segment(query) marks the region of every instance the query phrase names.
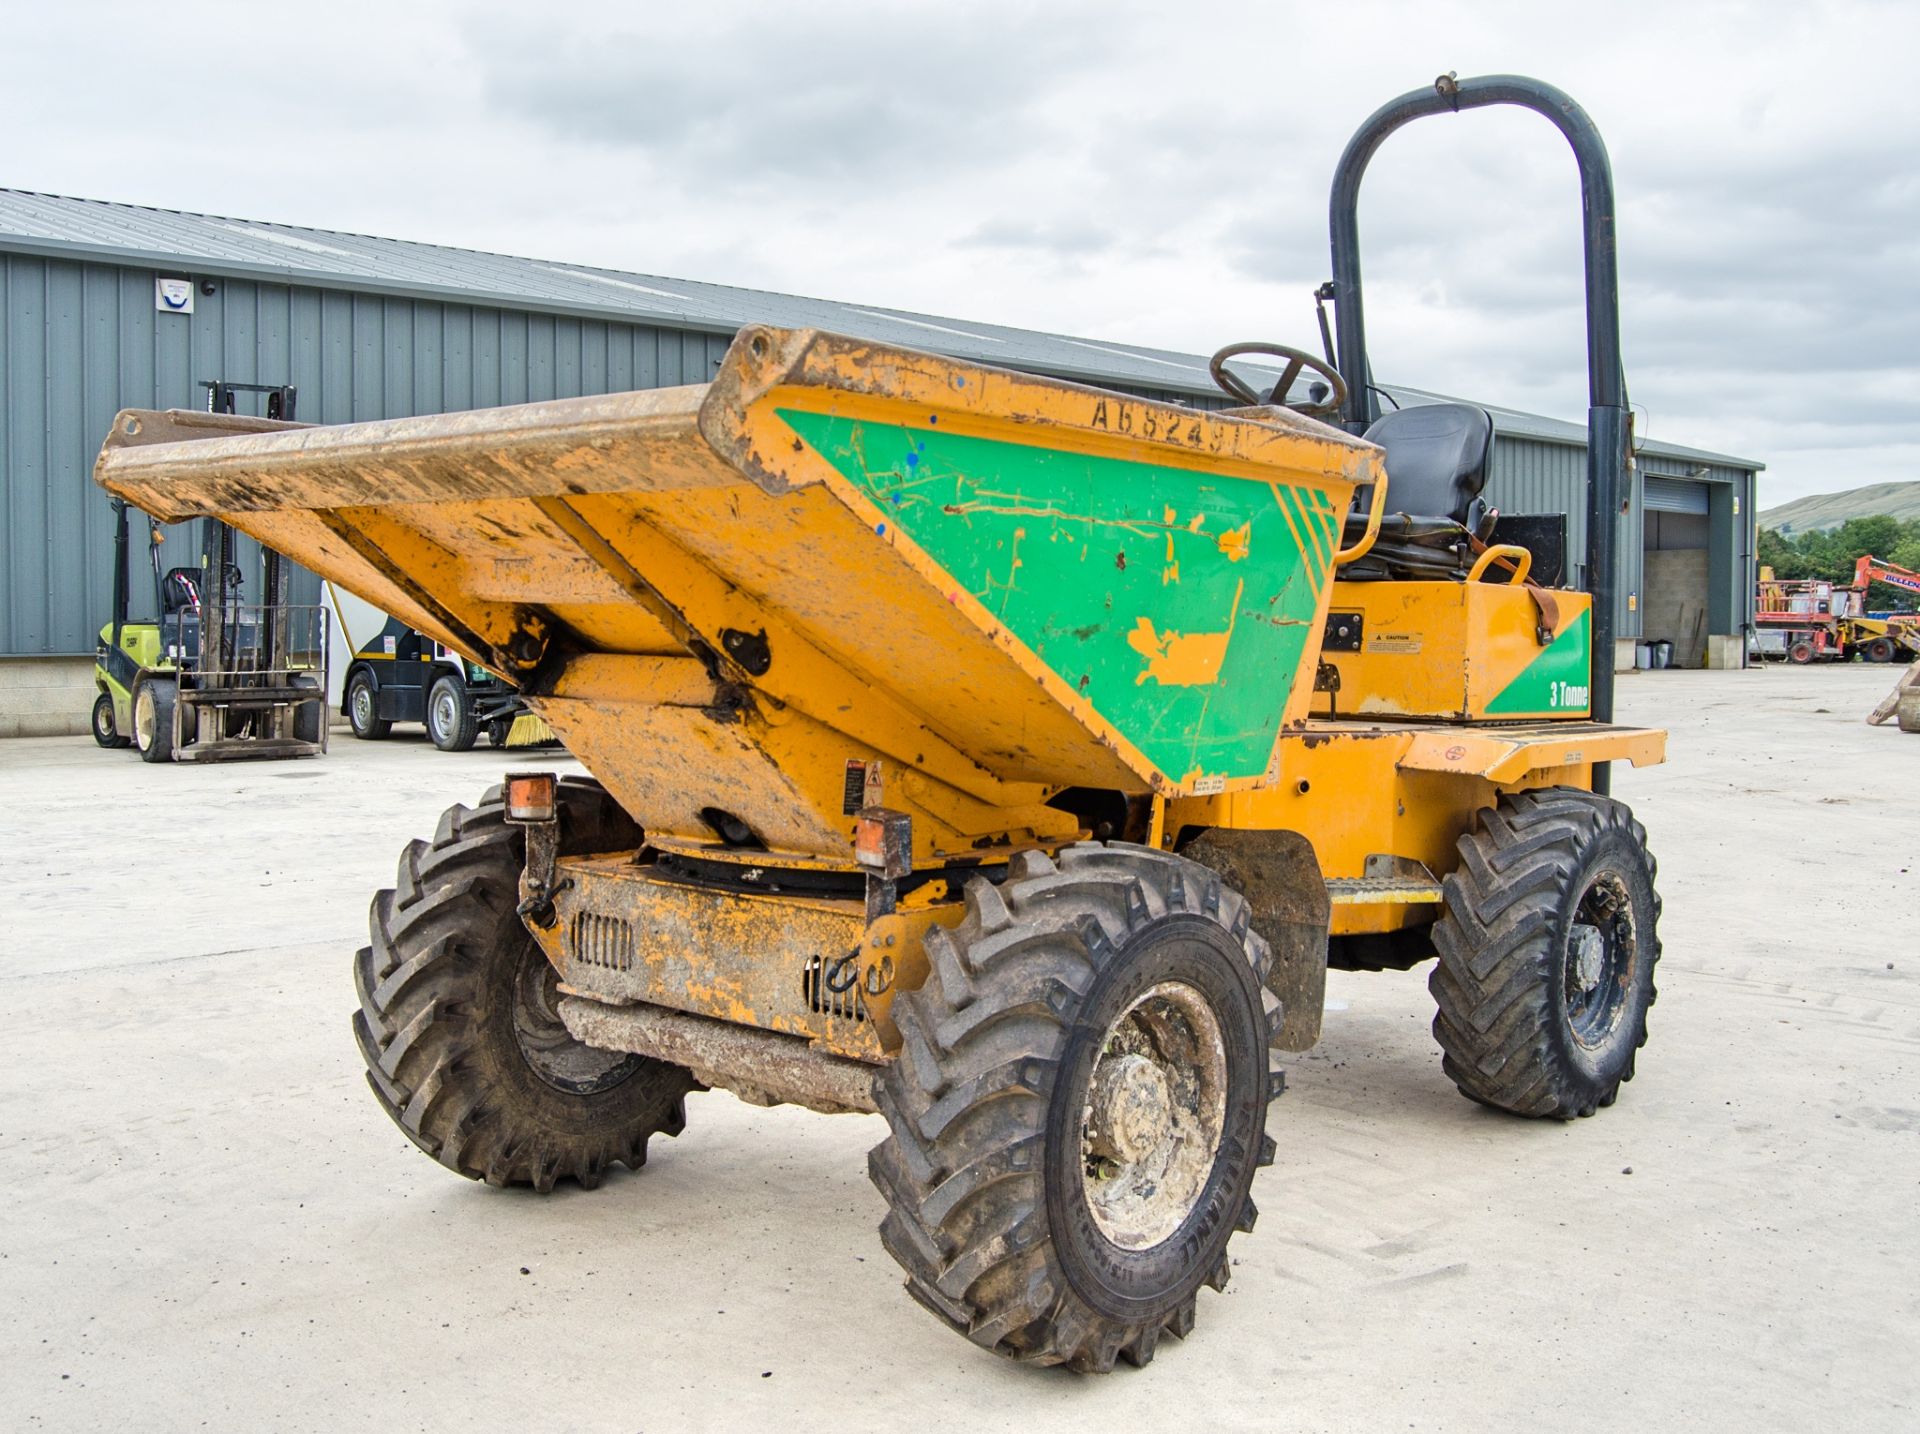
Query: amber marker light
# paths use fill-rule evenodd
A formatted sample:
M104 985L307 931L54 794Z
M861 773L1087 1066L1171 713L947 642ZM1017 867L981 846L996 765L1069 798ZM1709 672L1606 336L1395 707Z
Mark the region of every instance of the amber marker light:
M556 775L550 772L508 773L505 780L507 820L517 823L538 823L554 820L556 813Z

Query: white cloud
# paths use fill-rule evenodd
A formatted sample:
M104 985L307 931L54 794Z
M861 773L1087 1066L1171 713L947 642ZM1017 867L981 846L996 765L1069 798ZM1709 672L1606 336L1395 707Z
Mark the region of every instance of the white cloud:
M1618 183L1627 380L1655 435L1767 459L1764 500L1919 475L1920 179L1904 147L1920 128L1920 98L1904 73L1920 39L1920 12L1894 4L1549 7L1526 3L1212 5L1202 12L1128 3L633 6L585 1L530 13L522 3L339 4L280 7L267 25L201 4L46 7L14 17L0 122L15 137L0 184L523 254L554 262L808 293L957 320L1054 329L1092 341L1200 351L1250 336L1317 346L1309 292L1326 274L1326 185L1344 140L1374 106L1444 70L1539 74L1580 99L1608 138ZM1577 184L1565 143L1535 115L1483 112L1426 121L1389 141L1370 171L1361 207L1375 370L1386 378L1578 419L1585 409Z

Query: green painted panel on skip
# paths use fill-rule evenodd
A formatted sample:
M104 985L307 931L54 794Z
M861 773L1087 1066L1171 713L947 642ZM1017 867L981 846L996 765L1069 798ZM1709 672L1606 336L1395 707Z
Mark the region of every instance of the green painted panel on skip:
M1335 542L1330 506L1302 488L1291 491L1293 520L1317 525L1304 558L1278 485L943 431L933 422L922 428L781 408L780 417L1071 687L1078 691L1159 769L1178 781L1199 774L1237 778L1263 774L1310 634L1325 561Z
M1590 613L1584 611L1486 705L1487 715L1554 715L1590 710L1591 654Z

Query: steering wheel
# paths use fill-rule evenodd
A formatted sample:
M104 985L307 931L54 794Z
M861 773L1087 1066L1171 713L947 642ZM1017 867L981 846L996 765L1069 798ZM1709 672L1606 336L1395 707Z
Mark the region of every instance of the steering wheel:
M1209 361L1209 370L1216 384L1228 395L1249 406L1277 403L1303 415L1324 420L1334 419L1344 407L1348 394L1347 385L1337 371L1326 361L1306 351L1285 345L1255 341L1230 344L1216 352ZM1270 397L1264 398L1225 366L1228 359L1250 353L1266 354L1286 360L1286 366ZM1287 404L1284 399L1304 367L1318 374L1329 382L1331 392L1327 399L1317 403Z

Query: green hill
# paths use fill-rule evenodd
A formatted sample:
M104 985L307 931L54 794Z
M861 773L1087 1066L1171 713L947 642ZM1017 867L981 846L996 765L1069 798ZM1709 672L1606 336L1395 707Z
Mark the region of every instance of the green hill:
M1808 496L1758 513L1758 526L1789 534L1836 528L1850 518L1883 515L1906 520L1920 519L1920 480L1877 484L1837 493Z

